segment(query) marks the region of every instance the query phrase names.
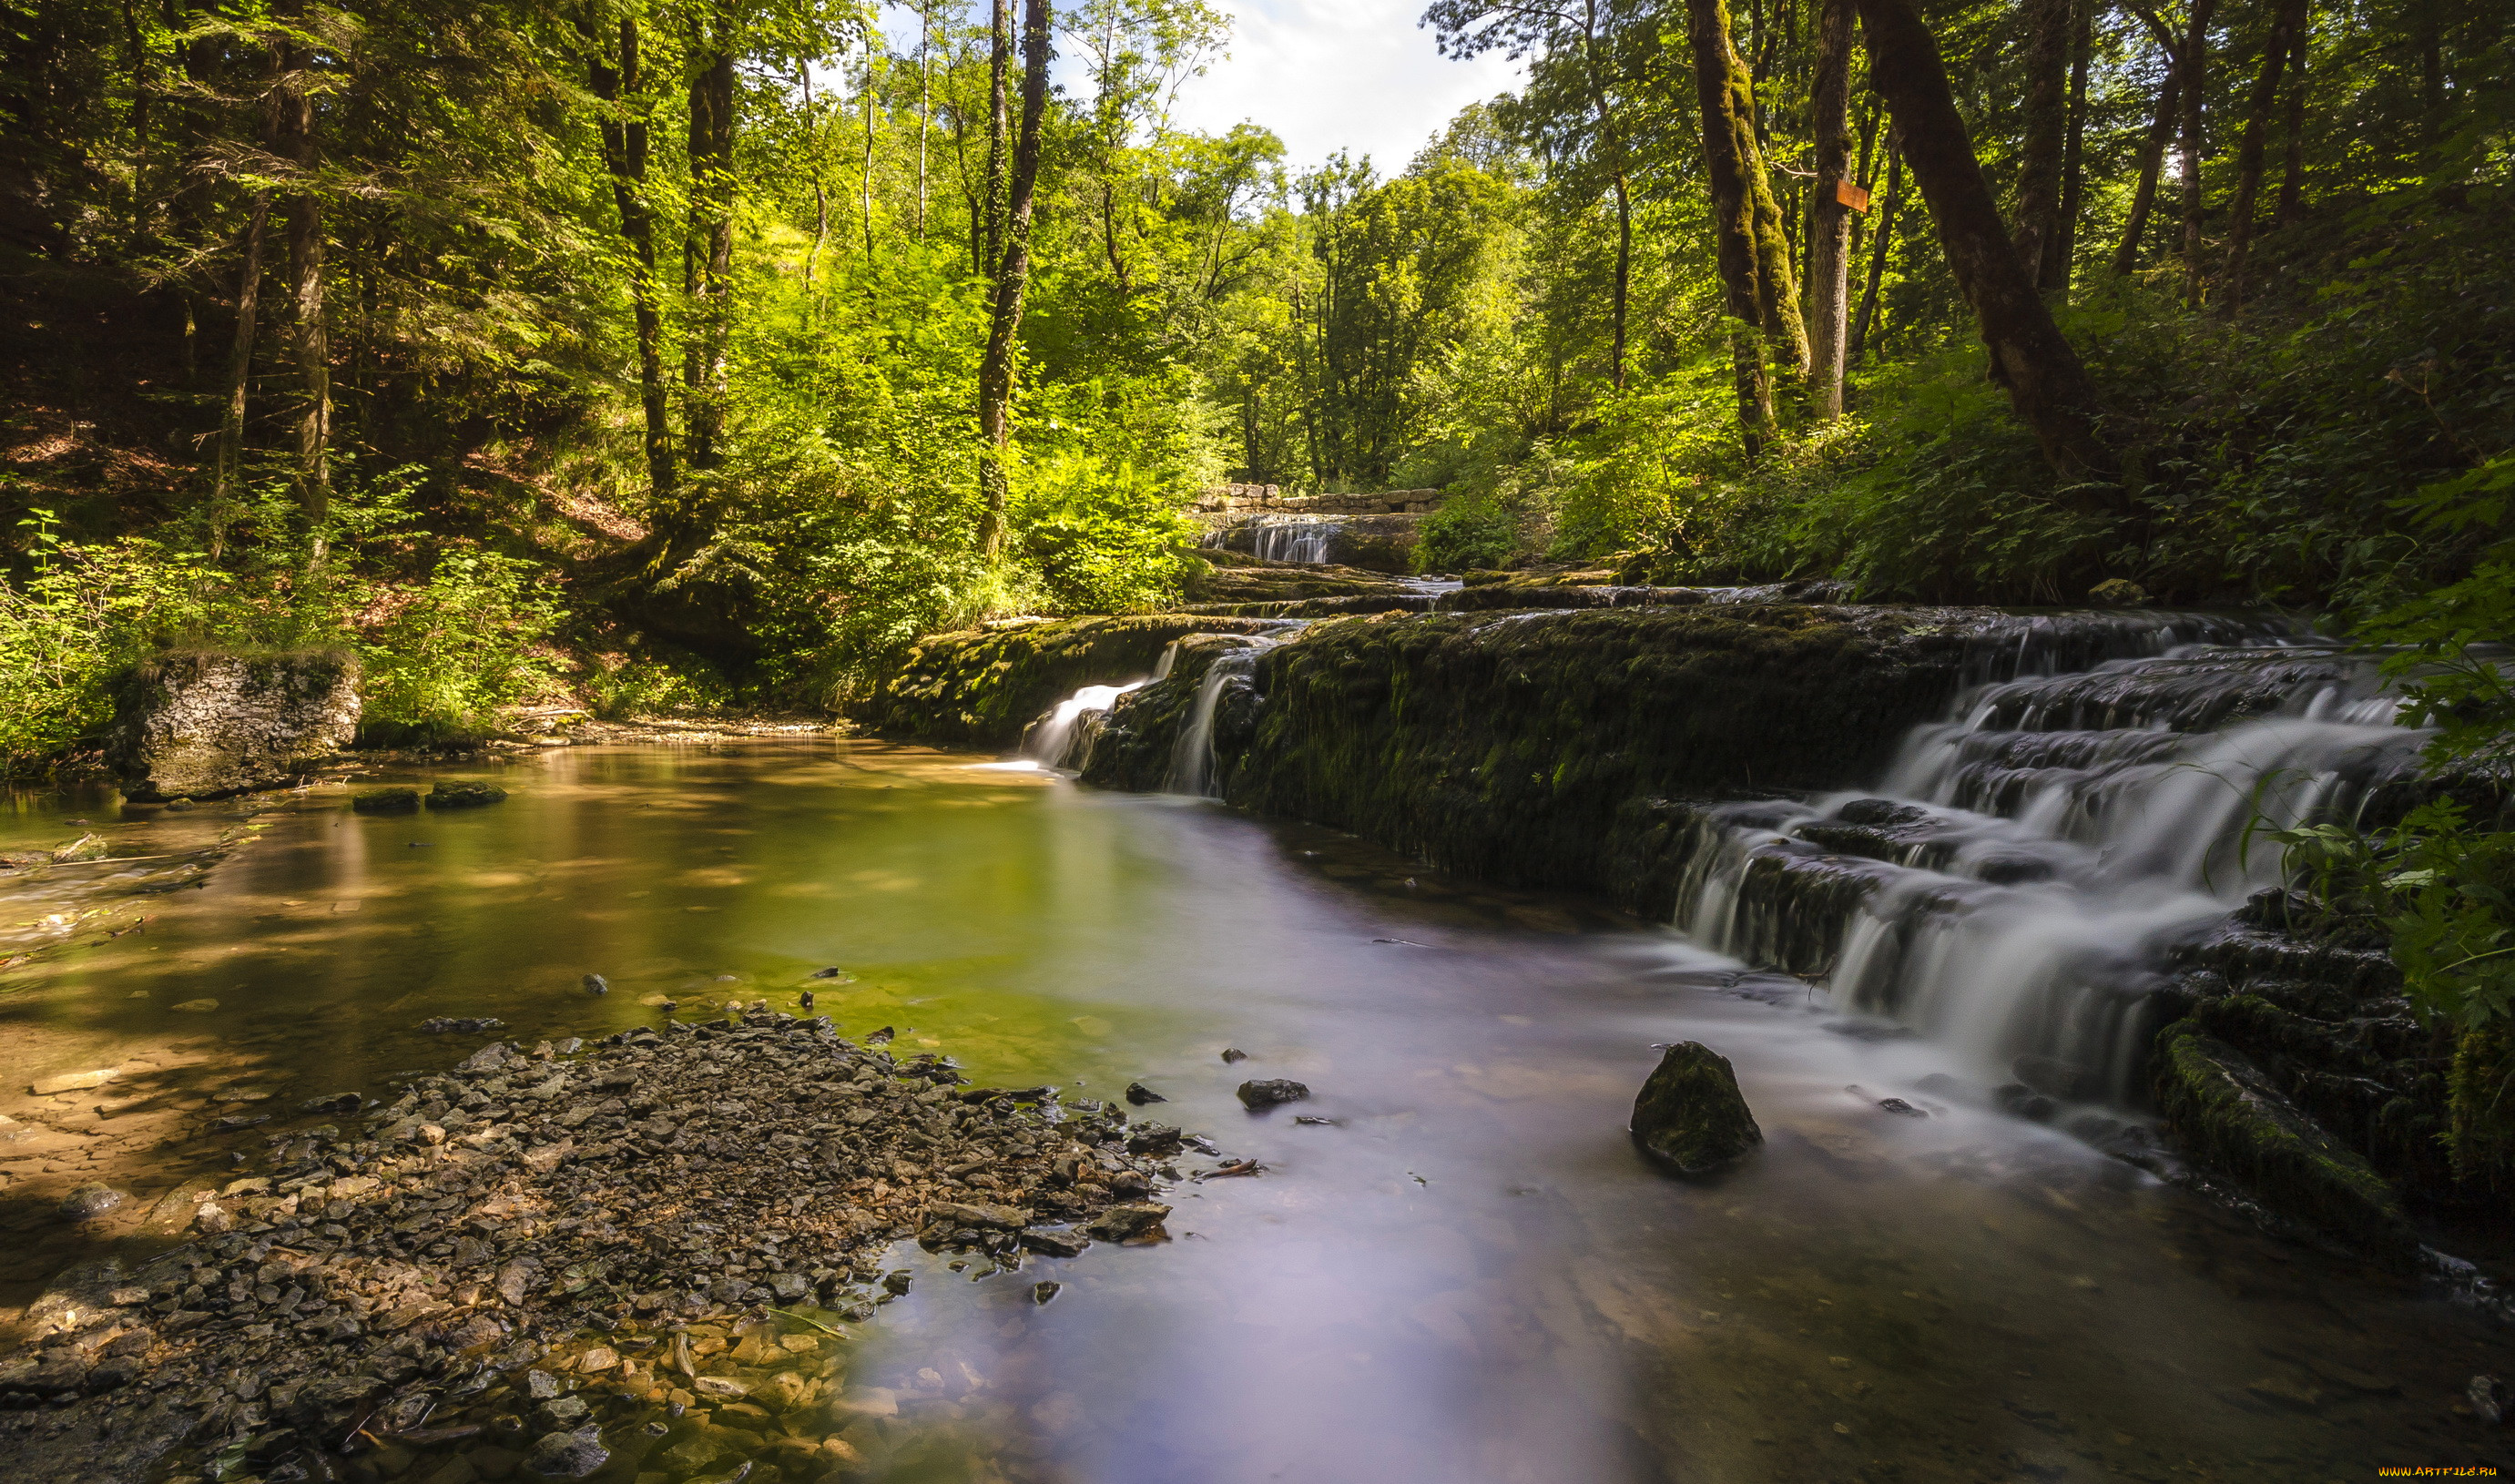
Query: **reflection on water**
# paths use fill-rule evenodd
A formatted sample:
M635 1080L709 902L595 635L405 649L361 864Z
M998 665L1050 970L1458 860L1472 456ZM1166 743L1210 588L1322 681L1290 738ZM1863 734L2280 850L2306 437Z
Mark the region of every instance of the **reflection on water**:
M8 1304L82 1246L48 1211L70 1184L103 1176L148 1200L266 1132L191 1136L209 1123L447 1064L482 1039L420 1034L429 1016L499 1015L525 1044L762 999L788 1010L805 987L847 1032L897 1025L901 1051L944 1050L980 1080L1107 1097L1138 1078L1171 1098L1159 1115L1270 1168L1262 1177L1178 1185L1171 1241L976 1278L909 1248L893 1259L921 1275L856 1340L818 1430L849 1439L862 1477L1105 1481L2186 1478L2362 1479L2377 1463L2515 1463L2456 1403L2469 1377L2511 1361L2498 1336L2419 1291L2266 1239L2192 1198L2045 1130L1929 1097L1930 1046L1836 1036L1806 991L1586 907L1450 884L1324 831L1254 821L1197 802L1106 795L916 750L827 740L710 750L575 749L503 771L507 804L459 814L360 818L338 792L262 806L259 836L193 889L155 898L148 929L38 961L4 981L10 1113L30 1137L0 1149ZM1769 1143L1748 1167L1710 1186L1661 1179L1632 1154L1623 1124L1659 1043L1699 1038L1733 1057ZM126 854L152 832L230 828L235 809L145 824L75 800ZM1252 1117L1231 1096L1247 1076L1298 1077L1313 1101ZM109 1065L120 1080L74 1099L26 1097L32 1078ZM0 818L1 848L65 836L59 804ZM810 1468L763 1446L756 1478L819 1478ZM1926 1119L1879 1111L1890 1092L1925 1107Z

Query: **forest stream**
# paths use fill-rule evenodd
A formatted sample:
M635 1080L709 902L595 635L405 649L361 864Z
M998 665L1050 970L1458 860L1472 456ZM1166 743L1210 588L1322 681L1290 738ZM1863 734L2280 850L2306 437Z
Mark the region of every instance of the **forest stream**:
M2379 1464L2515 1463L2456 1410L2471 1376L2515 1367L2506 1336L2443 1289L2265 1235L2233 1211L2046 1127L1918 1089L1928 1058L1913 1041L1869 1039L1808 987L1588 903L1461 885L1342 835L1181 797L1105 792L978 756L823 736L701 746L567 748L467 776L512 791L500 807L390 818L353 814L338 787L163 815L92 795L14 797L5 844L54 843L86 818L127 856L160 836L257 826L195 888L144 899L145 928L27 965L0 999L15 1072L144 1067L181 1091L136 1111L44 1113L77 1146L43 1165L152 1198L264 1141L265 1130L157 1144L221 1108L276 1110L446 1067L491 1038L594 1037L757 1001L793 1011L808 988L845 1035L895 1025L899 1050L947 1053L973 1079L1111 1099L1137 1079L1170 1100L1145 1110L1266 1168L1258 1177L1176 1183L1167 1244L1092 1249L975 1279L905 1241L886 1261L916 1281L816 1363L845 1374L830 1418L878 1479L1157 1481L2358 1480ZM1648 1167L1625 1135L1633 1094L1665 1045L1689 1039L1729 1055L1766 1137L1759 1155L1710 1184L1673 1181ZM3 1303L23 1305L75 1251L68 1226L22 1198L8 1204ZM1311 1100L1253 1115L1231 1093L1246 1077L1297 1077ZM470 1477L459 1441L408 1466L407 1478ZM500 1016L490 1035L424 1035L430 1016ZM0 1111L28 1116L21 1075Z

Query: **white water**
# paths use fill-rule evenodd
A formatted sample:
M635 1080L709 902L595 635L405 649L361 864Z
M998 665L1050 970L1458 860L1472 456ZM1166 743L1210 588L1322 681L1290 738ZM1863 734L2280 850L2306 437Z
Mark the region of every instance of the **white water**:
M1258 515L1247 519L1254 555L1264 560L1313 564L1327 564L1334 541L1343 531L1346 521L1334 517L1303 515Z
M1204 674L1188 721L1175 741L1165 793L1208 797L1219 797L1214 776L1214 734L1216 714L1226 686L1234 678L1245 680L1253 674L1258 656L1281 641L1263 637L1251 637L1247 647L1215 655Z
M2087 674L1987 684L1958 703L1955 720L1915 729L1878 792L1712 810L1681 894L1677 922L1708 947L1821 977L1835 1007L1894 1019L1931 1039L1989 1083L2008 1083L2021 1055L2050 1057L2080 1071L2077 1095L2090 1101L2132 1101L2164 948L2206 930L2252 892L2282 884L2281 850L2263 832L2354 812L2367 787L2408 755L2418 735L2390 724L2395 704L2344 659L2323 652L2264 653L2192 648L2148 660L2113 661Z
M1117 698L1147 685L1151 680L1140 680L1115 685L1086 685L1061 702L1031 726L1023 741L1022 753L1041 765L1053 768L1076 768L1082 761L1072 757L1085 716L1107 711ZM1160 675L1166 675L1173 655L1165 650Z

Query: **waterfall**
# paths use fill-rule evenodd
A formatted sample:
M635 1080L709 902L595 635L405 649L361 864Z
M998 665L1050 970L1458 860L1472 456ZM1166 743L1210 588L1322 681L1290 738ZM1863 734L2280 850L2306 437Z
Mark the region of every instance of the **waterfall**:
M2208 929L2253 891L2282 884L2281 851L2263 830L2351 815L2372 786L2410 766L2423 734L2392 724L2396 707L2367 664L2329 648L2306 648L2260 635L2243 645L2175 645L2148 658L2112 658L2077 674L2032 675L1974 685L1943 720L1908 734L1878 792L1704 808L1678 892L1677 923L1709 947L1824 981L1835 1007L1894 1019L1937 1041L1994 1082L2023 1081L2055 1097L2133 1102L2165 948ZM2003 668L2015 676L2036 667L2023 649Z
M1165 793L1219 798L1213 776L1215 718L1225 688L1236 679L1246 684L1260 655L1282 640L1253 636L1247 646L1215 655L1203 676L1188 718L1175 740Z
M1327 564L1334 540L1343 531L1346 521L1330 517L1295 515L1259 515L1248 519L1254 555L1265 560L1312 564Z
M1078 768L1081 760L1071 758L1087 716L1106 712L1117 698L1145 686L1150 680L1138 680L1118 685L1087 684L1047 712L1027 729L1021 747L1022 755L1045 766L1054 768ZM1167 650L1163 658L1163 671L1166 675L1171 655Z

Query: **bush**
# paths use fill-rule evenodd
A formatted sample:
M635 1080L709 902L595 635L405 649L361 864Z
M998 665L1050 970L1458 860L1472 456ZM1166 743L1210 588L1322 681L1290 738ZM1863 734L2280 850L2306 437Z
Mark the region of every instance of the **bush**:
M364 667L362 733L396 740L433 740L484 731L498 710L545 690L557 668L540 646L557 626L561 612L531 563L489 553L456 549L439 556L427 582L416 588L376 588L373 606L382 616L362 629L357 643Z
M1415 559L1419 571L1455 572L1477 567L1497 567L1508 560L1518 549L1518 524L1512 515L1491 494L1471 493L1454 496L1423 519L1419 529Z

